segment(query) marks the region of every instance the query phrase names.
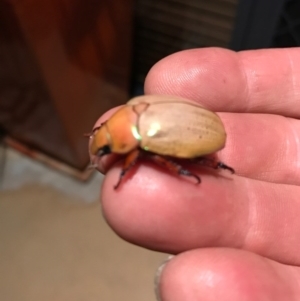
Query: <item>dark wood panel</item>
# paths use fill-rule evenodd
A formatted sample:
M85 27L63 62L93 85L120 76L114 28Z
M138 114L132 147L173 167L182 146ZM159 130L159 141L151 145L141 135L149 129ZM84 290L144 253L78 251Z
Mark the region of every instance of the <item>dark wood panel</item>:
M189 48L205 47L209 46L228 47L231 39L237 8L238 0L212 0L208 1L202 0L137 0L136 12L135 23L136 21L135 34L135 39L134 74L136 82L142 82L151 66L164 57L181 50Z
M0 31L1 46L0 61L6 61L6 67L0 71L0 121L12 136L36 147L77 168L84 168L88 162L87 143L81 135L90 129L98 116L112 107L123 103L127 100L130 75L131 57L132 1L88 0L38 0L8 1L0 0L0 13L2 25Z

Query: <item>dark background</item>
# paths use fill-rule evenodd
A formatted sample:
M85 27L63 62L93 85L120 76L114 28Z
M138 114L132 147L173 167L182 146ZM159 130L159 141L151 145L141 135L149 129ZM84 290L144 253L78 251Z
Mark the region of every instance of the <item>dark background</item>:
M45 162L59 169L65 165L73 169L73 173L84 172L89 162L87 143L82 134L91 130L96 119L107 110L125 102L134 95L143 94L143 82L148 71L156 62L168 55L183 49L214 46L237 50L300 46L300 1L294 0L183 0L138 0L134 1L110 0L43 0L28 0L18 1L0 0L0 134L6 143L32 157L41 159L41 153Z

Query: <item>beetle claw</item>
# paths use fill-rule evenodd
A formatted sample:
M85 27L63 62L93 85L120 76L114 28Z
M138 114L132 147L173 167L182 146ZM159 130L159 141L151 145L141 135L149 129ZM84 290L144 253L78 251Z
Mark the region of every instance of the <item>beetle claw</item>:
M114 190L117 190L118 186L119 188L120 182L119 180L118 182L115 186L114 184Z
M220 169L229 170L233 175L235 172L235 170L231 167L223 163L224 162L217 161L211 158L207 157L199 157L201 158L192 159L192 162L194 162L202 165L208 167L216 169Z
M122 170L120 174L119 179L115 186L114 185L114 190L117 190L121 183L122 179L124 176L126 172L126 170Z
M197 184L200 184L201 182L201 178L196 175L192 174L190 175L192 176L197 180Z
M235 170L229 166L226 165L222 162L218 162L216 168L219 168L223 169L228 170L233 174L235 173Z
M200 184L201 182L201 181L200 177L195 174L194 174L187 170L181 168L178 173L182 175L189 176L195 178L197 182L196 184Z

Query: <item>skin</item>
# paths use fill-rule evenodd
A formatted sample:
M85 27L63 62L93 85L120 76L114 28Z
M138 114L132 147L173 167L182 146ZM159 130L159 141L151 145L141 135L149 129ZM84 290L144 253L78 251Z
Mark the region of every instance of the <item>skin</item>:
M202 178L202 183L198 186L187 180L170 174L150 163L143 162L133 169L118 191L114 191L113 187L120 172L121 163L116 161L116 155L99 160L99 170L106 173L101 196L103 211L107 221L117 234L126 240L143 247L177 255L166 266L161 275L159 289L161 300L168 301L218 301L300 300L300 103L300 48L247 51L237 53L217 48L208 48L183 51L172 55L159 62L150 70L145 83L145 93L150 94L170 94L189 98L214 111L219 112L227 133L227 146L218 154L220 160L235 168L237 175L231 175L225 172L216 173L197 166L189 166ZM100 118L96 125L104 121L112 114L112 110Z

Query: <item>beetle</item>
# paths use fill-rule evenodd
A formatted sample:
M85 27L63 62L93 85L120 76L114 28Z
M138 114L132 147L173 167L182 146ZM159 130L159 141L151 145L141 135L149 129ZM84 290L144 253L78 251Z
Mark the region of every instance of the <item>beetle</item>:
M145 95L136 97L128 101L126 105L117 110L108 120L97 127L93 129L92 133L88 134L91 140L90 145L90 154L96 159L105 155L112 153L126 156L123 165L118 181L114 187L114 190L118 188L124 176L137 161L139 157L144 156L172 171L178 174L188 176L195 178L198 184L201 182L200 177L181 166L172 160L173 158L199 161L202 165L218 169L225 169L235 173L234 169L223 163L207 157L207 156L216 152L224 148L226 140L226 134L223 123L217 114L204 108L198 104L190 100L174 96L154 95ZM95 162L91 165L96 166Z

